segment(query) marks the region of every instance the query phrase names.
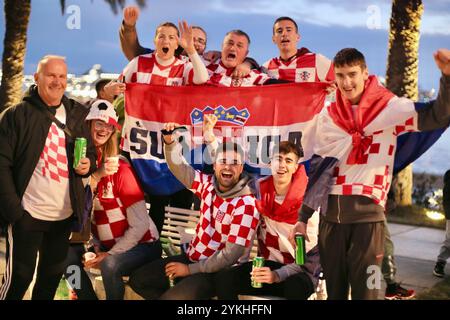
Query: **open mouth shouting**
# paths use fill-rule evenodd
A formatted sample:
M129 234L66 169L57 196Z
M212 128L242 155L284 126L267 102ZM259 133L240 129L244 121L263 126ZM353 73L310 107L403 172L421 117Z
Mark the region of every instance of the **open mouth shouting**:
M167 54L169 52L169 48L167 47L163 47L162 50L164 54Z
M228 172L226 171L222 171L221 174L222 179L227 180L229 180L233 178L233 173Z
M234 61L236 58L236 54L234 53L230 53L226 56L226 60L230 61Z

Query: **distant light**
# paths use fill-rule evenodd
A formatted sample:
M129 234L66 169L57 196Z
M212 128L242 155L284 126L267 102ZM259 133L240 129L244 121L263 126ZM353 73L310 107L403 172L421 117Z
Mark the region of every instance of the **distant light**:
M435 211L427 211L426 214L427 217L432 220L444 220L445 218L445 217L442 213Z

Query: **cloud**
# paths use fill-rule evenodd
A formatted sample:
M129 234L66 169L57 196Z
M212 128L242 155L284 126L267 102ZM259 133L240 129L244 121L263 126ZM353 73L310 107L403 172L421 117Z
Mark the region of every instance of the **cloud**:
M300 23L308 23L316 25L331 27L334 26L342 26L351 28L358 27L363 27L388 30L392 5L391 1L386 0L376 1L372 0L354 1L348 1L340 0L336 6L336 1L327 0L323 1L303 0L281 0L275 1L263 0L259 1L253 0L248 1L230 0L213 0L205 4L211 10L223 13L231 14L258 15L265 15L273 17L286 15L295 19ZM425 8L422 18L421 32L424 34L431 34L450 35L450 0L442 0L438 1L430 1L425 4Z

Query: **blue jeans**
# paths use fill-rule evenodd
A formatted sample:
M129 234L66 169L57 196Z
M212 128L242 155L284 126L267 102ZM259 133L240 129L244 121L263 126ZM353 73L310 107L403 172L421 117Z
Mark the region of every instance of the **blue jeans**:
M109 256L100 263L100 268L107 300L122 300L124 296L125 287L121 276L128 276L136 269L154 260L161 258L162 248L159 240L152 243L142 243L123 253Z

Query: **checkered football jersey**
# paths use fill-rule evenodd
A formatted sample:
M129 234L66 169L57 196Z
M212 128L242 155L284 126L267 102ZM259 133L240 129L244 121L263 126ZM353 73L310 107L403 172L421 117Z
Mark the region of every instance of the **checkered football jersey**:
M43 150L23 196L22 201L23 208L29 212L34 217L41 220L54 221L66 219L71 216L73 212L69 192L69 172L66 148L66 140L64 131L59 128L53 121L49 129ZM62 105L56 109L55 117L62 122L66 123L66 111Z
M122 73L126 83L139 83L156 85L179 86L193 83L193 68L192 63L187 60L182 60L175 58L174 62L167 66L163 66L158 63L154 53L146 54L135 57L125 68Z
M127 220L127 208L140 201L144 201L144 195L135 175L132 170L130 164L122 160L119 160L119 169L116 174L102 178L97 185L97 195L94 199L94 211L92 219L92 233L106 248L111 249L124 234L127 230L129 226ZM157 230L153 222L151 221L149 230L144 234L139 243L153 242L159 238ZM112 191L112 198L105 198L106 191Z
M309 52L309 50L302 48L297 51L297 54L288 61L284 61L279 56L268 61L263 64L263 70L272 78L294 82L298 83L303 82L328 82L334 80L334 71L332 62L323 55Z
M373 199L375 203L384 207L386 202L389 189L391 185L395 152L397 145L397 137L402 133L418 131L417 124L417 114L402 122L392 126L386 125L384 130L373 131L370 135L372 140L367 152L364 155L358 164L353 164L349 165L345 160L340 161L336 167L334 172L333 183L330 194L345 195L361 195L369 197ZM400 109L404 104L414 104L403 98L394 97L390 101L388 105L370 125L378 123L387 123L386 119L395 117L392 111L396 109ZM341 159L346 159L350 153L351 149L345 153Z
M217 195L214 187L213 176L200 173L196 170L194 181L191 188L196 195L201 199L201 213L199 221L196 227L196 232L194 237L190 243L187 254L191 261L198 261L203 260L211 256L225 247L226 242L232 243L247 247L251 247L253 237L259 221L259 214L255 206L255 197L251 195L238 196L234 198L224 199Z
M218 63L213 63L207 66L209 77L208 84L212 85L230 87L248 87L253 86L262 85L271 78L266 74L256 70L252 70L246 77L238 79L233 79L231 76L235 68L226 68L220 60Z

